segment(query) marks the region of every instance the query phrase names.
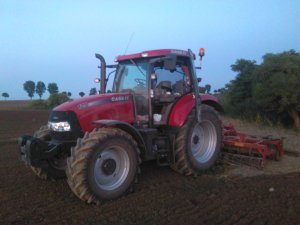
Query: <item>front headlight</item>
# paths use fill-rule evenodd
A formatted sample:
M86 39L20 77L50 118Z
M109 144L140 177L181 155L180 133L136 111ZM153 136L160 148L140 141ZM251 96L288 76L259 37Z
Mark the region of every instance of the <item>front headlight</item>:
M70 122L64 121L60 121L62 122L48 122L48 126L50 130L60 132L64 132L71 131L71 127L69 123Z

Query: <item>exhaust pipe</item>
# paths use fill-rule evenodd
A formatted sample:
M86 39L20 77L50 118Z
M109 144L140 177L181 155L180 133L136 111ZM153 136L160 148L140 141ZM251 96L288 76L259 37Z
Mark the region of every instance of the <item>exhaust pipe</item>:
M106 79L106 64L105 60L103 56L97 53L96 52L95 57L100 60L101 63L100 68L100 93L103 94L105 93Z

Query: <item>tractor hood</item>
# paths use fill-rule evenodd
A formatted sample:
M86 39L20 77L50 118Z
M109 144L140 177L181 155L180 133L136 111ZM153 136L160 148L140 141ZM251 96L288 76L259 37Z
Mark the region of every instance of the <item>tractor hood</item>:
M130 93L110 93L106 94L100 94L81 98L68 102L62 104L54 108L52 112L74 112L79 122L83 132L89 131L93 130L93 121L102 120L104 119L119 120L132 124L133 124L134 120L134 111L133 98Z
M78 122L83 133L87 131L92 131L95 127L93 122L100 120L117 120L125 122L130 124L134 124L135 120L135 114L134 107L133 98L132 94L128 93L108 93L106 94L101 94L80 98L60 105L54 108L50 116L49 121L62 121L69 120L71 117ZM210 105L219 111L222 111L222 107L218 101L216 97L210 95L204 94L200 94L202 103ZM189 113L194 104L194 99L192 94L188 94L178 103L186 103L186 101L189 106L187 111L186 106L187 105L177 104L180 109L188 112L185 113ZM178 121L178 116L175 112L174 120ZM179 112L181 110L174 110ZM184 123L184 117L182 121Z
M114 94L110 93L111 94L101 94L88 96L69 101L57 106L52 110L57 111L76 111L80 109L82 109L93 106L98 105L105 102L110 102L112 98L116 96L118 94Z

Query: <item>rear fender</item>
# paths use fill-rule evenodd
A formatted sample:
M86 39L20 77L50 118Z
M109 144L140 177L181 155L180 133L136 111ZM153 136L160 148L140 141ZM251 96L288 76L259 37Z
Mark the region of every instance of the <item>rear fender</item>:
M170 126L182 126L185 122L188 116L192 110L195 106L195 98L194 94L190 93L178 100L173 107L169 117L168 124ZM223 107L220 103L218 99L214 96L206 94L202 94L201 96L200 94L201 100L201 104L205 104L210 106L213 107L216 111L221 112L223 111Z
M177 101L173 107L169 117L168 124L170 126L182 126L184 123L187 117L195 105L195 95L191 93L182 97Z
M131 124L117 120L96 120L98 121L93 121L93 125L94 125L97 127L114 127L122 130L128 133L134 138L142 152L145 153L146 151L146 145L139 131L134 127Z

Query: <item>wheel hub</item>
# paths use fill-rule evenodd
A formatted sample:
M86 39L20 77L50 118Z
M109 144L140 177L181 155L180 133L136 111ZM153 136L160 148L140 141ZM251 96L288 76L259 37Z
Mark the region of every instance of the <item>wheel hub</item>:
M205 120L203 120L193 128L192 135L190 140L193 157L195 158L195 160L201 163L205 163L209 161L213 155L217 144L217 134L216 129L211 121Z
M116 161L112 159L107 159L103 162L102 166L102 170L105 175L110 175L114 173L116 169Z
M101 190L109 191L114 190L122 185L126 179L128 175L130 166L130 162L129 157L126 151L122 148L118 146L111 146L107 148L100 152L95 162L94 169L94 176L96 183Z
M193 144L196 144L194 145L198 144L199 140L199 136L197 135L196 134L193 138Z

